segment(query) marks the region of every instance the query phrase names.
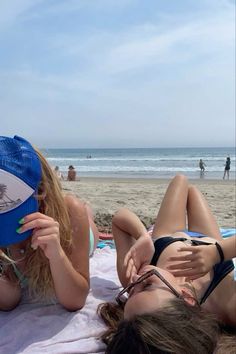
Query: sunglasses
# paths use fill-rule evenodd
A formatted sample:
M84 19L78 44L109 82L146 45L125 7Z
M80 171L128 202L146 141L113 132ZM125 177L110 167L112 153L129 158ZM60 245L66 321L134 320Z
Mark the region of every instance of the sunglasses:
M116 298L116 302L120 305L124 305L127 300L127 297L122 295L129 292L134 286L141 283L148 278L154 275L156 275L172 292L177 298L182 298L182 296L165 278L155 269L153 269L145 273L137 279L137 281L131 283L126 287L122 290L120 292Z

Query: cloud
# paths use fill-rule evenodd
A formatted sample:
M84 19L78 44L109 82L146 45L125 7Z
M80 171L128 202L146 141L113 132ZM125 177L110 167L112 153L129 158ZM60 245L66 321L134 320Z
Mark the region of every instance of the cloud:
M39 9L34 10L36 11L32 11L25 17L28 19L36 19L48 17L55 18L53 17L68 16L78 14L82 12L90 12L94 13L98 12L107 13L121 10L126 7L135 2L135 0L118 0L120 1L114 0L60 0L49 2L45 0L40 0L43 1L43 6Z
M152 26L152 34L148 37L146 33L142 36L142 28L133 33L133 38L130 38L117 46L111 49L106 62L104 63L104 67L109 71L115 73L130 70L134 70L140 67L154 65L179 62L183 61L186 62L197 55L201 55L223 50L221 48L234 47L235 35L234 31L235 27L234 18L232 13L227 13L220 16L210 18L200 21L178 25L159 34L157 26L156 35Z
M1 0L0 9L1 7L0 16L0 30L4 30L8 27L14 24L19 18L21 16L33 9L36 6L43 2L44 0L13 0Z
M158 14L158 24L153 21L135 25L124 26L124 28L112 28L108 31L94 28L84 37L75 30L75 33L53 35L48 37L48 45L51 49L61 53L60 55L66 57L70 57L72 62L71 69L76 71L76 65L72 65L78 60L82 61L83 65L83 69L91 74L98 73L108 76L111 74L118 74L129 71L133 72L146 67L178 63L188 62L197 57L201 58L206 55L215 53L219 53L228 48L234 49L235 33L235 23L234 14L232 8L228 1L220 1L221 5L215 13L201 13L196 16L195 15L188 20L181 15L172 17L161 14Z

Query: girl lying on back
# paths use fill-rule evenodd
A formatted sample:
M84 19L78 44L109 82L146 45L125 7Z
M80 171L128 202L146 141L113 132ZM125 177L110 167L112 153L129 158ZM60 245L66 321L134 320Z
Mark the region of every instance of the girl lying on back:
M108 327L102 338L107 345L106 353L121 354L130 354L139 353L146 354L161 353L190 354L212 354L216 347L220 332L219 324L229 325L235 328L236 324L236 297L232 257L236 255L235 238L223 241L216 222L205 199L196 187L189 185L185 176L176 176L169 185L158 213L152 235L150 236L138 217L127 209L122 209L113 217L113 231L117 252L117 269L119 278L124 288L116 297L117 305L113 303L107 303L100 306L99 311ZM188 221L186 226L186 213Z

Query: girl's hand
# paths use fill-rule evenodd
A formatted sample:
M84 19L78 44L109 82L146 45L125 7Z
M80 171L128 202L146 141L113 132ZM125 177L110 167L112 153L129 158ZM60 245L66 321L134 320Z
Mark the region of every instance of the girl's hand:
M140 236L135 243L130 249L126 255L124 261L124 265L126 268L126 277L130 279L132 279L134 275L137 275L141 267L142 267L149 264L151 260L154 253L154 245L151 237L147 234L147 235Z
M184 262L168 266L168 268L174 276L180 277L185 276L187 281L196 279L201 277L208 273L212 268L215 264L219 262L219 255L216 247L213 243L212 245L192 246L180 248L177 252L187 252L185 251L192 252L187 255L181 256L170 257L167 261L173 261Z
M33 229L32 239L31 242L31 247L36 250L39 246L42 249L46 257L50 259L59 254L62 250L60 243L59 224L54 219L39 212L38 212L27 215L23 220L22 225L18 231L20 233Z

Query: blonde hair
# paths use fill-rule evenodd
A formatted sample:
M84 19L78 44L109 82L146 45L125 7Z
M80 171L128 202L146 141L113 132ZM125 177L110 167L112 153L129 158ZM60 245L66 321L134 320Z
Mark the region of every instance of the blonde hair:
M46 160L42 154L38 149L34 148L41 162L42 178L38 187L38 191L36 197L38 201L39 208L39 212L51 217L59 223L60 237L60 244L66 254L69 255L71 251L71 228L69 216L62 192L62 188L58 179ZM27 278L29 287L29 293L33 298L42 299L49 298L54 295L54 287L49 262L49 261L39 246L35 251L30 246L30 239L25 250L25 270L24 274ZM6 256L3 252L0 258L2 261L6 261ZM8 257L8 262L13 263Z

